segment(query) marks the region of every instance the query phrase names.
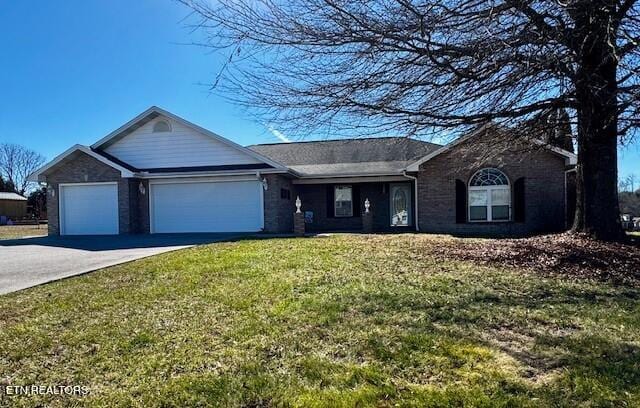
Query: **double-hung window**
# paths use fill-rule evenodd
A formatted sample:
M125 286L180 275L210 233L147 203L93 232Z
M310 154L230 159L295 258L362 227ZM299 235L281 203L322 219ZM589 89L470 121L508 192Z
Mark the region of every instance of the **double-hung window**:
M353 216L353 193L352 186L348 185L339 185L334 187L334 217L349 217Z
M473 222L490 221L508 221L511 217L511 192L508 178L500 170L492 168L487 168L476 172L471 178L469 184L469 220Z

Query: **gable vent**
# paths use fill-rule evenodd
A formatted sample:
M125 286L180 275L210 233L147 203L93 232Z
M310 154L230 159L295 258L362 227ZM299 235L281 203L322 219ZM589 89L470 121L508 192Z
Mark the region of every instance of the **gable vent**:
M166 121L162 120L160 120L153 125L153 133L170 132L171 132L171 128L170 124Z

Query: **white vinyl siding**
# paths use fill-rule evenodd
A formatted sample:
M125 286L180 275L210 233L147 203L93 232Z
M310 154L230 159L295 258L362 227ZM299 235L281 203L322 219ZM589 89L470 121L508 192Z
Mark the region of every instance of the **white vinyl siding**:
M116 183L96 183L94 184L61 184L59 194L60 227L62 235L105 235L118 234L119 230L118 221L118 187Z
M190 182L152 182L150 190L151 233L216 232L249 232L260 231L263 227L263 190L262 183L258 181Z
M254 164L260 162L254 158L231 146L225 144L180 123L163 118L156 118L105 149L107 153L139 169L227 165L238 164ZM167 121L172 130L168 132L153 132L153 128L158 121Z

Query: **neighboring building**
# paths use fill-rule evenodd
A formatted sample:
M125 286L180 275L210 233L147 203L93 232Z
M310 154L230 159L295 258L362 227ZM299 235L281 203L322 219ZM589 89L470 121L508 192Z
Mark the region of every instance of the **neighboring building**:
M152 107L90 147L75 145L33 174L30 179L48 183L49 234L88 234L264 231L269 232L292 232L296 197L300 197L308 231L361 231L365 199L370 201L374 231L418 231L478 235L524 235L564 229L566 208L565 172L573 167L577 158L573 153L535 141L528 142L527 148L513 142L506 147L496 148L494 138L484 138L487 134L501 131L489 125L445 146L400 137L271 144L243 147L157 107Z
M27 213L27 198L12 192L0 192L0 223L6 223L7 219L15 220L26 217Z

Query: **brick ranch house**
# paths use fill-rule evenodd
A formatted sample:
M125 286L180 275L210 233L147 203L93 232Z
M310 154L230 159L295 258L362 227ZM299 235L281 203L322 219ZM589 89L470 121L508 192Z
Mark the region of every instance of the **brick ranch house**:
M361 231L367 200L374 231L416 231L476 235L524 235L564 229L566 224L566 175L575 165L576 158L573 153L533 140L527 150L511 145L486 155L492 148L486 134L499 131L488 125L445 146L406 138L377 138L254 145L243 147L160 108L152 107L91 146L75 145L31 175L31 179L48 184L49 234L65 235L259 231L285 233L292 231L296 197L300 197L307 231Z

